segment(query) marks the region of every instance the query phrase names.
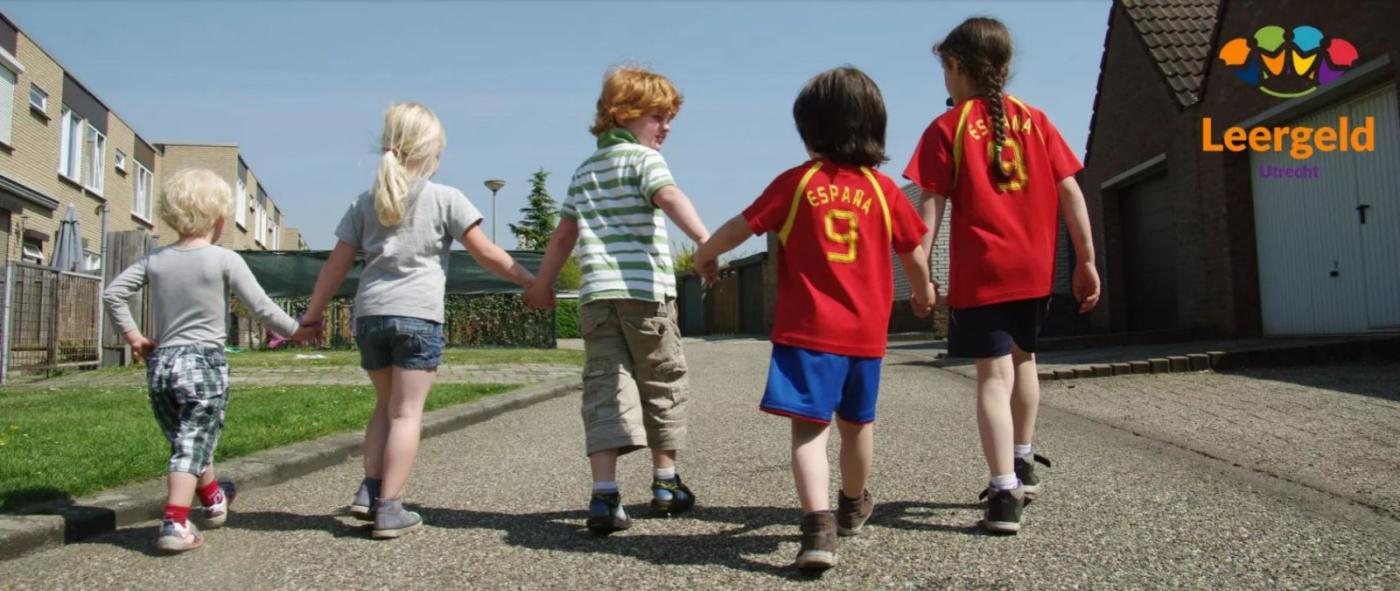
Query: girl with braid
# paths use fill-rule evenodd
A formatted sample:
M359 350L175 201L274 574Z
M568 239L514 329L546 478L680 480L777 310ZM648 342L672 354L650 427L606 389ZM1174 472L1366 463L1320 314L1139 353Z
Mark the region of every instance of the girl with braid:
M1020 528L1022 509L1041 489L1034 471L1034 461L1049 466L1051 462L1033 452L1032 444L1040 396L1035 357L1037 335L1049 306L1056 242L1057 214L1063 214L1076 253L1072 289L1082 314L1096 306L1100 288L1085 201L1073 175L1083 167L1045 114L1004 92L1012 54L1011 34L999 20L978 17L965 20L932 49L940 59L953 108L933 121L924 133L904 175L924 191L923 214L929 232L923 238L923 247L930 253L947 206L951 200L949 292L949 356L976 359L978 428L991 479L983 494L986 504L982 526L989 532L1015 534Z

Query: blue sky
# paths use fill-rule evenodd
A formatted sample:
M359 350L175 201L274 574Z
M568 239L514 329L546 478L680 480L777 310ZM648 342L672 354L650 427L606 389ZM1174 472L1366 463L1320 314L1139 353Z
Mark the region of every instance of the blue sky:
M791 118L791 103L804 81L824 69L848 63L863 69L880 85L889 111L886 173L898 179L921 132L943 110L946 92L930 45L968 15L992 15L1008 23L1017 46L1010 91L1046 111L1081 157L1085 145L1109 9L1109 1L855 2L314 2L49 2L6 2L3 11L150 141L237 143L259 178L313 249L332 247L334 227L349 201L372 183L382 111L395 101L414 100L429 104L444 122L449 142L436 180L462 189L491 220L491 198L481 181L499 177L508 182L499 195L499 242L509 248L516 243L505 224L519 220L530 174L541 167L550 172L550 194L562 200L571 171L595 149L588 128L604 70L617 63L638 62L672 78L686 98L663 151L681 188L690 196L711 230L742 210L776 174L806 159ZM751 240L741 251L761 250L761 243ZM672 226L673 242L685 238Z

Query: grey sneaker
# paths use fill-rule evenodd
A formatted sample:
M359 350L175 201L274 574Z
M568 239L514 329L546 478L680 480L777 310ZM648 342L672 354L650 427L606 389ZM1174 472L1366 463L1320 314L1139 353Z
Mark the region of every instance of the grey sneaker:
M1049 459L1034 453L1031 458L1015 458L1014 468L1015 474L1021 482L1021 490L1025 497L1026 504L1030 503L1038 494L1041 488L1041 481L1035 473L1034 464L1038 462L1049 468L1053 465Z
M380 499L376 505L374 513L374 523L372 533L372 537L376 539L390 539L400 537L421 528L423 523L421 516L415 512L404 510L401 499Z
M837 526L834 514L829 510L804 514L801 526L801 548L796 559L796 568L811 572L823 571L836 565Z
M838 491L838 507L836 516L837 522L837 534L843 536L854 536L859 534L863 526L872 514L874 505L872 496L868 490L864 490L859 498L847 498L843 492Z
M172 521L163 521L160 530L156 544L157 550L163 553L172 554L184 552L200 548L204 543L204 538L192 521L187 521L183 523L176 523Z
M359 488L349 508L351 515L357 518L370 521L374 520L374 513L373 509L379 496L380 481L366 478L362 480Z
M985 501L985 514L981 524L984 529L990 533L1001 534L1017 534L1021 528L1022 511L1024 506L1024 494L1020 488L1012 490L996 490L989 487L983 491L979 497Z

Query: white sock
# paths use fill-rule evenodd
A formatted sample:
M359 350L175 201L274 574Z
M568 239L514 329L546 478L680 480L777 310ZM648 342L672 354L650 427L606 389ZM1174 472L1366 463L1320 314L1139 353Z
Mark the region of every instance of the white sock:
M592 492L599 492L614 493L619 491L619 487L617 481L595 481L592 486Z
M1016 444L1014 447L1014 456L1018 459L1025 459L1030 458L1033 454L1033 446L1029 444L1024 445Z
M1020 482L1014 473L998 475L991 477L990 485L997 490L1013 490L1019 487Z
M673 466L666 468L654 468L654 478L661 480L669 480L675 478L677 472L675 466Z

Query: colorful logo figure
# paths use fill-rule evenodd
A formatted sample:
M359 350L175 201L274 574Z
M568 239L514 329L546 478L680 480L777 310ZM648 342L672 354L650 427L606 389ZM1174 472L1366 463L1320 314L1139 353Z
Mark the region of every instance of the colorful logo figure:
M1270 25L1258 29L1251 38L1235 38L1226 43L1219 52L1219 59L1246 83L1272 96L1290 98L1306 95L1334 81L1355 64L1359 53L1349 41L1334 37L1325 37L1319 29L1305 25L1289 31L1280 26Z

